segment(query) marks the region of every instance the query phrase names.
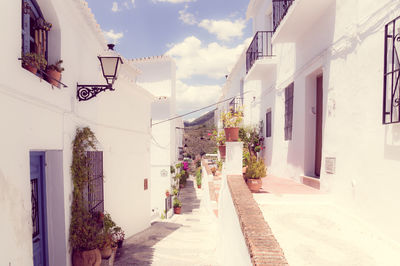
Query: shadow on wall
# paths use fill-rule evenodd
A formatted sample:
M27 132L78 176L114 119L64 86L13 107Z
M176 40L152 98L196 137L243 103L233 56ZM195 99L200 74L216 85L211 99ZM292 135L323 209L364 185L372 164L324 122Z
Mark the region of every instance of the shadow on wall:
M400 124L392 124L388 125L384 125L385 127L385 132L384 151L384 158L389 160L393 160L400 161Z
M114 264L115 266L138 265L152 265L153 261L154 250L154 246L160 241L181 227L181 225L174 223L158 222L154 222L151 227L125 240L124 244L117 254L116 260Z

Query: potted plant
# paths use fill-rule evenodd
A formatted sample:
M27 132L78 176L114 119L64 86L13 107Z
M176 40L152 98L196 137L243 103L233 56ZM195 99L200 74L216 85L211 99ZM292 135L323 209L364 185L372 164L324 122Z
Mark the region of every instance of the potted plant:
M170 195L170 193L168 189L167 189L165 193L166 197L168 198Z
M266 176L266 168L263 160L261 159L257 160L256 156L252 156L249 162L247 171L246 172L246 176L247 180L246 182L251 192L258 192L262 186L262 182L261 178Z
M222 121L225 133L226 139L226 141L238 141L239 137L239 126L241 123L243 119L243 112L240 110L236 110L230 109L228 112L222 113L221 117L221 121Z
M103 259L107 259L111 256L112 252L112 247L116 246L116 244L113 240L113 229L116 225L114 221L111 218L110 214L106 213L105 215L104 213L103 223L103 227L101 233L101 239L100 244L99 246L101 255Z
M123 230L119 226L115 226L113 229L113 231L112 236L115 243L117 243L118 247L118 248L122 248L123 242L125 238L125 234Z
M225 143L226 139L225 136L225 132L223 131L217 132L215 129L212 134L212 138L217 144L221 158L225 158L226 154L226 148Z
M199 167L196 172L196 180L197 186L200 190L201 187L202 181L202 175L201 168Z
M176 196L178 195L179 191L177 188L174 188L173 191L173 195Z
M180 200L179 201L178 197L175 196L173 200L173 206L175 215L176 214L181 214L181 210L182 204Z
M55 64L49 65L48 64L46 72L47 76L47 81L51 84L57 87L59 87L60 83L59 82L61 79L61 72L64 71L64 68L60 66L63 62L60 58Z
M24 68L35 74L37 73L38 69L43 70L46 68L47 62L44 56L36 53L27 53L22 56L22 64Z

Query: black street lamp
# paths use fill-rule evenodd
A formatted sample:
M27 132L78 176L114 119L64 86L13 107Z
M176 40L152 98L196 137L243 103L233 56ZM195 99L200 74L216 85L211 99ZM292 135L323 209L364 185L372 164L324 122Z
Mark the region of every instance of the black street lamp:
M109 52L113 56L97 56L101 64L102 70L103 75L106 80L107 85L85 85L77 84L77 97L79 101L86 101L92 98L96 97L97 94L103 91L108 90L112 91L116 89L111 87L117 78L117 74L119 65L119 63L124 64L120 56L114 52L114 44L108 44Z

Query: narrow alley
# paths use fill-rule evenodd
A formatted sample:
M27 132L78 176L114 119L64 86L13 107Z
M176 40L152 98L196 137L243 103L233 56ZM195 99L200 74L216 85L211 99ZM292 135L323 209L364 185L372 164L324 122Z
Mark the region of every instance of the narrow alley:
M182 213L179 215L175 215L170 219L166 219L154 222L151 227L127 239L117 257L114 265L118 266L139 265L219 265L216 254L217 240L217 220L207 205L203 191L196 188L193 175L188 180L185 188L181 189L179 197L182 203Z

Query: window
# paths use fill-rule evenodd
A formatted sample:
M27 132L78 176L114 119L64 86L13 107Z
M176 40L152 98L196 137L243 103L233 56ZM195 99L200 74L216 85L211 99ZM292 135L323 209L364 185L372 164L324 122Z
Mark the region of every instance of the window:
M103 182L104 184L103 175L103 151L88 151L87 155L89 170L89 182L87 188L87 194L88 208L89 212L93 213L98 212L104 212L104 191Z
M285 89L285 125L284 129L285 133L285 140L291 140L292 138L292 133L293 113L293 98L294 84L292 83L287 87Z
M271 137L271 120L272 112L270 111L269 110L266 114L266 135L267 139L269 137Z
M400 49L400 16L394 20L388 23L385 27L385 32L384 73L383 82L384 80L383 93L383 124L396 123L400 123L400 68L399 53L398 49Z
M35 0L22 0L22 54L35 53L43 56L47 61L48 57L47 55L48 43L48 32L51 27L50 23L46 22L40 9L38 5Z

